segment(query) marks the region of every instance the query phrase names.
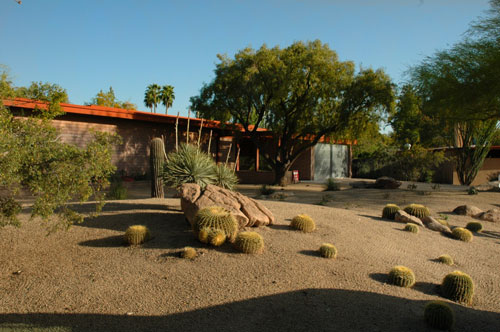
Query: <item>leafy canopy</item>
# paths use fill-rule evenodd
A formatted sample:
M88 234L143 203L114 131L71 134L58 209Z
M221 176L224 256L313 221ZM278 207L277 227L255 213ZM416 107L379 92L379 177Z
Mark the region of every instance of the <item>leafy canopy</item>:
M258 139L257 128L267 128L273 132L274 139L271 147L267 141L264 156L273 167L279 180L297 157L309 147L315 145L321 137L335 134L336 137L353 137L360 132L370 123L376 122L387 112L393 109L393 86L390 79L382 70L362 69L356 73L354 63L339 61L337 54L326 45L317 40L312 42L297 42L284 49L278 47L268 48L264 45L258 50L247 48L240 51L233 57L218 55L220 62L216 64L215 77L212 82L203 86L199 95L191 98L192 108L203 117L224 121L232 121L242 125L246 133L250 135L257 146L263 145Z
M137 109L136 105L128 101L119 101L116 97L113 89L110 85L109 91L105 92L101 89L97 94L87 105L96 105L109 107L120 108L124 109L133 110Z

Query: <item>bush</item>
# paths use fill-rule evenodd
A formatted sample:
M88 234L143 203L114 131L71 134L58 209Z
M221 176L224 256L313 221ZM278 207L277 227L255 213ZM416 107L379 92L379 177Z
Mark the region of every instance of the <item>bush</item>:
M402 287L412 287L415 283L415 276L412 270L406 267L402 266L395 266L395 267L391 269L389 273L388 278L389 283Z
M314 220L309 216L305 214L300 214L298 215L292 219L290 226L292 228L306 233L313 232L316 228Z
M439 301L431 301L426 304L424 311L424 317L426 322L430 327L435 328L442 330L449 330L453 327L455 320L454 313L448 304L442 301Z
M468 195L477 195L478 193L477 187L476 189L474 186L470 186L472 187L469 187L468 192L467 190Z
M321 245L319 249L320 255L325 258L336 258L337 256L337 249L333 244L327 243L325 243Z
M121 177L117 176L113 176L111 180L110 188L108 194L106 195L106 199L113 200L118 200L127 199L128 195L128 193L127 189L123 184Z
M234 244L235 248L240 251L244 253L251 254L258 254L263 252L264 246L264 242L262 236L255 232L245 231L247 232L242 232L237 235Z
M215 185L226 189L233 190L236 186L238 183L238 178L234 171L223 164L218 164L215 169L216 173L216 178Z
M481 232L483 228L482 224L479 222L470 222L466 225L466 229L472 232Z
M332 178L328 178L325 184L324 183L325 189L325 191L336 191L340 190L340 184Z
M19 223L17 221L17 215L21 212L22 208L21 204L15 200L11 197L0 197L0 226L4 226L10 224L15 226L19 226Z
M146 226L142 225L133 225L128 228L125 233L124 238L126 242L130 245L138 245L143 243L147 241L151 238L151 235L149 230Z
M459 227L457 227L452 230L452 235L455 239L466 242L471 242L473 238L473 236L471 232L467 229Z
M454 271L444 277L441 286L441 292L443 296L451 300L456 302L469 304L472 303L472 299L474 294L474 284L472 278L468 275L460 271Z

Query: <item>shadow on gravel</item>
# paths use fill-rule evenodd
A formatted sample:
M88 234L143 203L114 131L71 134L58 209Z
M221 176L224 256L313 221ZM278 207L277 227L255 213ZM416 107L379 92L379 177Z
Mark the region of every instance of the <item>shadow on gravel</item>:
M439 295L439 285L434 283L424 282L416 282L414 286L412 288L418 291L427 295Z
M298 252L303 255L317 257L321 257L318 251L316 250L302 250Z
M483 237L498 239L500 239L500 232L494 231L483 231L479 233L474 233L474 236Z
M423 316L424 307L427 301L408 299L368 292L332 289L305 289L296 291L232 302L184 312L160 316L153 316L104 314L46 313L20 313L0 314L0 330L13 331L62 331L81 332L146 331L150 332L161 331L239 331L243 332L258 331L434 331L426 326ZM499 313L478 310L450 303L455 313L457 329L463 331L493 331L498 329Z
M369 276L372 279L379 282L386 284L387 282L388 276L387 274L379 273L370 273Z

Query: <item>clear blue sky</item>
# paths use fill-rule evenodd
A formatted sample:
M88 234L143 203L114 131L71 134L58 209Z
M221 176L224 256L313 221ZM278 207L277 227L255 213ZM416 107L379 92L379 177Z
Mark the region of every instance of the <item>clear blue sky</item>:
M111 85L120 100L128 100L138 105L139 110L147 110L142 101L146 86L153 83L174 85L176 98L169 114L180 113L186 115L190 97L197 94L203 83L212 81L217 53L225 53L231 56L244 47L258 48L263 44L285 47L295 41L320 39L338 53L341 60L350 60L365 67L384 68L397 84L403 80L404 71L438 49L446 48L461 39L470 22L490 8L487 0L229 0L223 1L155 0L23 0L20 6L13 0L0 0L0 63L9 67L15 86L24 86L36 81L56 83L67 89L71 103L80 104L90 100L100 89L107 90Z

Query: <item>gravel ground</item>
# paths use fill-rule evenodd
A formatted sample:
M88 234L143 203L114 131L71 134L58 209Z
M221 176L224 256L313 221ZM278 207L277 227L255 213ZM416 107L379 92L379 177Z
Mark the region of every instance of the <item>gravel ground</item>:
M402 231L404 225L381 219L380 215L384 204L392 202L399 204L425 203L434 214L447 213L451 226L463 226L472 219L448 213L456 206L467 203L485 209L496 208L500 193L483 192L475 196L466 195L463 190L394 190L350 189L326 193L316 184L301 184L285 188L285 200L261 200L276 216L275 225L253 229L264 237L266 248L262 255L239 254L228 244L216 249L203 245L195 240L180 210L178 198L146 199L140 185L129 187L133 199L109 202L102 215L64 231L47 236L43 226L24 215L22 228L7 227L0 230L0 331L335 331L428 331L423 319L423 307L428 300L439 299L439 284L447 273L460 269L472 276L477 286L473 304L468 306L450 303L457 316L455 331L499 331L500 325L500 224L483 222L485 230L470 243L460 242L423 228L417 235ZM412 289L400 288L386 283L387 272L395 265L405 265L414 271L418 282ZM145 224L151 229L154 238L142 246L128 247L123 245L122 234L132 224ZM306 234L289 230L290 219L300 213L307 213L316 221L317 231ZM317 250L323 242L333 243L340 251L336 260L319 258ZM200 256L192 261L179 258L178 252L185 246L197 247ZM445 266L434 261L440 254L451 254L457 266ZM253 197L257 194L257 186L241 186L239 190ZM315 205L323 199L325 206Z

